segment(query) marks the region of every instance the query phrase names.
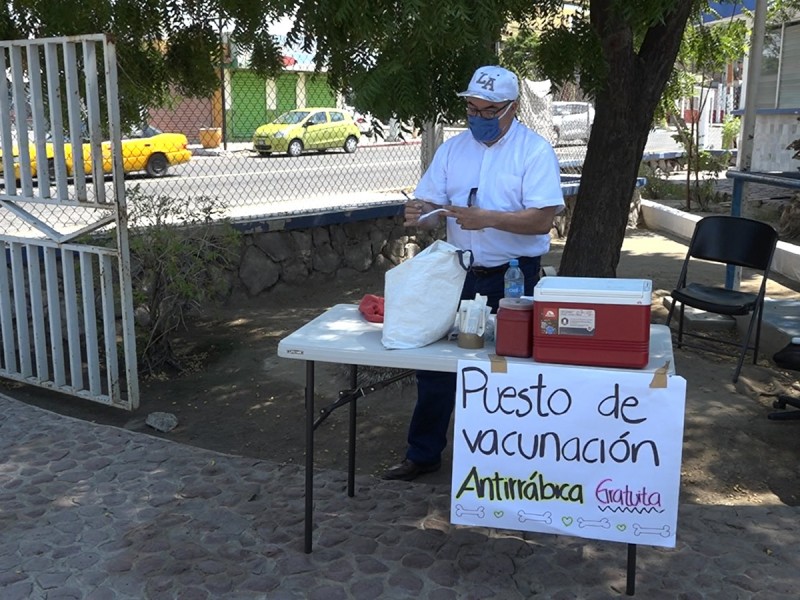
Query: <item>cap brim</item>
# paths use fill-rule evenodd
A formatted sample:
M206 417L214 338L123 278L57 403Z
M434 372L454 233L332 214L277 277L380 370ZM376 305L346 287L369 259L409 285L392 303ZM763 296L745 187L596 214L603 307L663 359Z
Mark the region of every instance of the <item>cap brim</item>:
M457 96L462 97L472 97L477 98L491 102L499 102L516 101L518 98L510 98L470 91L466 91L458 93L457 92Z

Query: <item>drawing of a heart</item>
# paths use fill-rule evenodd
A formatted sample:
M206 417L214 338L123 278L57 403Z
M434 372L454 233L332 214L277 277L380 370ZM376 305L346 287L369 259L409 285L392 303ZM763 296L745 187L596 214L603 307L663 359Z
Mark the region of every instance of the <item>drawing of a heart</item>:
M504 511L494 511L493 515L494 513L495 518L500 518L504 515Z
M573 521L573 518L571 517L562 517L561 519L563 524L568 527L572 525Z
M625 524L620 524L616 525L616 527L620 532L624 532L626 529L627 528Z

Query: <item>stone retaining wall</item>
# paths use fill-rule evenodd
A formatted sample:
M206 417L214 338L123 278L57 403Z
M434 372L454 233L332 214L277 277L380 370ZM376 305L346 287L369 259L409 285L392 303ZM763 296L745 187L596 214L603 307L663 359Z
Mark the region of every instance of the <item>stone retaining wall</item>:
M388 269L413 256L443 234L444 229L427 232L419 232L405 228L401 215L305 228L251 233L244 233L243 250L238 272L232 286L234 293L244 293L251 298L266 292L281 284L297 285L316 275L333 278L354 272L366 272L373 268Z
M444 239L445 227L428 232L403 227L403 216L394 216L351 221L343 223L273 231L245 232L243 248L237 276L232 277L232 293L255 297L283 284L293 286L300 285L311 277L332 278L366 272L374 268L386 270L415 255L437 239ZM575 197L569 195L565 200L567 209L556 218L551 235L563 238L568 234L571 215ZM632 198L629 225L634 228L638 223L640 194L637 188Z

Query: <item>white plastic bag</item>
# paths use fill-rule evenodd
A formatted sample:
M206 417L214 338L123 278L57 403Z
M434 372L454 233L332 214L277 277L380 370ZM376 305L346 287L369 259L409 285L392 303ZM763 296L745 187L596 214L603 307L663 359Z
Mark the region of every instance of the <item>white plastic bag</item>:
M451 329L458 309L462 287L471 261L471 252L463 251L444 241L438 240L414 257L387 271L385 278L384 296L385 300L382 342L385 347L391 349L407 349L425 346L443 338Z

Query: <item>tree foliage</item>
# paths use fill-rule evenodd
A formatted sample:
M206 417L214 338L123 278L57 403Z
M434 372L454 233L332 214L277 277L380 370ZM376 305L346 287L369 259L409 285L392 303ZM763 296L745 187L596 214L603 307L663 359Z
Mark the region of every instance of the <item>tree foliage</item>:
M432 119L442 114L451 116L461 107L454 93L463 86L477 65L496 62L496 44L505 25L512 20L520 21L553 10L560 0L493 0L476 4L467 0L405 0L223 0L9 0L0 9L0 35L4 39L36 38L106 32L116 38L123 119L134 120L148 107L165 104L174 90L188 96L206 97L219 87L219 66L224 57L221 32L241 50L249 53L251 68L261 75L276 75L281 68L282 42L269 33L270 26L282 18L295 18L288 42L315 54L317 69L326 68L330 82L341 92L355 92L357 107L366 105L375 116L386 119L394 114L402 119Z
M536 53L541 72L558 88L576 82L596 103L595 121L584 164L581 183L560 273L570 275L615 276L639 166L658 102L668 82L688 18L708 5L702 0L585 0L576 3L583 8L570 19L552 18L563 6L563 2L502 0L478 3L460 0L389 2L385 0L301 0L293 40L315 41L319 59L328 67L331 80L339 89L357 89L357 100L381 117L393 113L422 120L461 115L464 109L456 95L477 65L496 62L496 43L506 23L514 21L541 31Z
M463 89L477 65L497 63L496 45L506 24L550 9L558 3L554 0L493 0L478 3L465 0L409 0L402 2L391 0L301 0L298 4L296 26L289 37L309 48L315 43L318 63L327 67L329 78L338 89L356 91L356 108L364 107L383 120L395 113L400 119L434 120L440 116L447 118L463 117L463 104L455 93Z
M657 109L657 119L663 112L677 127L677 139L684 148L687 168L686 210L691 210L695 200L701 209L706 209L712 194L710 181L701 180L701 172L717 173L723 169L730 157L726 156L721 160L702 147L699 119L690 119L688 123L675 114L677 103L683 98L691 98L690 109L700 115L704 113L711 94L711 87L715 81L725 80L727 66L741 59L745 55L748 29L744 20L738 19L728 19L708 26L696 21L686 28L672 75Z
M190 96L208 97L219 88L219 65L223 55L220 32L229 31L240 47L252 51L254 65L263 73L277 73L281 67L279 43L268 32L270 24L282 17L291 14L293 3L283 0L11 0L0 6L0 37L5 40L103 33L111 34L116 43L119 73L120 102L123 121L134 123L147 107L163 105L174 91Z
M538 36L535 31L524 27L514 35L503 40L500 58L501 64L514 72L521 78L533 80L542 80L543 74L537 63L538 45Z

